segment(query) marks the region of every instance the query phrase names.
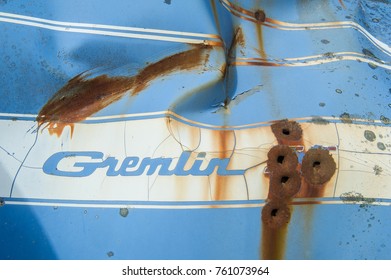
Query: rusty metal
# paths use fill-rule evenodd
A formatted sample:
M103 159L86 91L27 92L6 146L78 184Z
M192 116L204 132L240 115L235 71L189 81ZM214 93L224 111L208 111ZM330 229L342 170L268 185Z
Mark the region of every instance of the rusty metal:
M281 1L265 2L218 0L140 3L129 8L127 1L109 4L104 1L87 1L82 5L55 0L49 5L23 3L25 9L11 1L0 3L1 47L0 90L0 190L1 258L38 258L38 250L44 258L98 259L103 258L158 258L337 259L390 258L389 211L391 203L390 178L391 137L389 133L390 116L391 38L386 30L390 7L379 1L367 1L366 11L353 1L291 2ZM69 248L70 242L81 250Z

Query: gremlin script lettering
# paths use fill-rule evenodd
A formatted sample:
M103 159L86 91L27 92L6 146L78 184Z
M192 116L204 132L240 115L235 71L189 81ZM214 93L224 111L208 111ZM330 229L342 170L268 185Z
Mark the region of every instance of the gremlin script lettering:
M206 153L202 152L198 153L191 167L187 169L186 167L191 156L192 152L188 151L184 151L177 160L170 158L163 157L153 158L148 157L141 159L136 156L126 157L121 161L114 157L105 157L102 152L92 151L70 151L68 152L59 152L54 154L47 159L43 166L43 172L49 175L72 177L86 177L92 175L97 169L101 168L106 169L106 176L139 176L145 174L150 176L157 172L161 176L186 176L190 175L197 176L210 176L217 168L217 175L222 176L232 176L243 175L245 170L228 169L230 158L214 158L206 160ZM204 168L201 167L204 162Z

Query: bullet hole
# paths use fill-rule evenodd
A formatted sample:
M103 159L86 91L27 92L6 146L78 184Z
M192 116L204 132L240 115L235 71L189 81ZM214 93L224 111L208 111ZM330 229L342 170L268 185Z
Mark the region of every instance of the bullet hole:
M271 125L272 132L273 132L277 139L278 140L284 139L285 140L289 140L296 141L301 139L302 135L302 130L300 126L297 122L294 121L282 120Z
M108 251L110 252L107 252L107 256L110 258L114 256L114 253L112 251Z
M289 223L291 216L290 210L286 205L279 203L273 202L269 202L263 207L262 212L262 218L263 224L269 228L276 229L280 228L287 225Z
M373 79L378 80L378 77L375 75L372 76Z
M262 10L257 10L254 14L255 19L260 22L265 22L266 18L265 12Z
M368 141L372 142L376 140L376 136L374 132L367 130L364 131L364 136Z
M313 164L313 168L320 168L320 162L319 161L315 161Z
M377 144L378 149L382 150L382 151L386 150L386 146L383 144L385 143L379 142Z
M342 90L340 89L336 89L335 92L339 94L342 94Z
M373 17L372 22L377 23L379 23L380 20L376 18L374 18Z
M322 39L321 42L324 44L329 44L330 42L330 41L326 39Z
M130 211L126 208L120 208L120 215L125 218L126 217L128 216L129 212Z
M0 207L4 206L5 204L5 202L3 198L0 198Z
M284 176L282 177L281 178L281 182L283 186L285 183L288 183L286 182L290 179L288 178L290 177Z
M321 107L325 107L326 104L324 102L320 102L319 105Z
M285 200L291 198L299 192L301 184L301 178L299 172L295 170L278 170L271 174L270 183L270 187L269 191L273 199L280 200Z
M331 179L335 172L336 168L336 164L332 156L327 149L316 148L318 149L311 149L304 155L302 163L302 167L301 171L303 176L307 182L313 185L320 185L325 183Z
M289 146L285 145L277 145L272 148L268 153L268 159L267 164L268 168L272 174L276 171L279 170L295 170L298 163L298 159L296 153Z

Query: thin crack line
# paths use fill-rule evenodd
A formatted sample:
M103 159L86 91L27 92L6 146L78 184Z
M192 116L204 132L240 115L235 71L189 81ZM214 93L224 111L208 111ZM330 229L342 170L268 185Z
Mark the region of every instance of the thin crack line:
M38 137L39 129L39 125L36 131L36 134L35 139L31 147L30 147L18 169L15 175L12 183L9 197L11 198L13 193L13 192L17 177L23 166L25 161L27 160L27 158L35 145L36 145Z
M338 154L338 165L336 177L334 188L333 197L335 197L338 184L340 168L341 167L340 162L340 149L339 151L340 143L340 138L337 125L335 123L334 125L336 130L337 138L337 144L338 150L337 148Z

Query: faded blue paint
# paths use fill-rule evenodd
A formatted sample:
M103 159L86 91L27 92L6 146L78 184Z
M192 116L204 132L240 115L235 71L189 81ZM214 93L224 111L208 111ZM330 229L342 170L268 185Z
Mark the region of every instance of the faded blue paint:
M26 206L4 204L0 209L0 259L256 259L260 257L261 235L261 208L203 209L170 210L132 209L126 218L121 216L119 208L102 208ZM391 117L391 70L355 61L340 61L304 67L251 67L231 66L225 80L204 84L214 78L210 73L194 76L179 75L176 79L157 84L132 100L131 107L127 96L94 115L102 116L163 111L169 109L192 121L215 125L242 125L288 118L297 118L313 116L340 116L347 112L351 117L372 121L383 120L382 125L389 125L386 120ZM189 48L186 44L52 31L34 27L0 22L0 113L37 114L50 98L72 78L86 70L111 75L133 75L146 64ZM287 234L286 259L391 259L391 206L326 204L295 206ZM58 21L92 23L214 34L219 33L209 1L172 1L168 6L165 0L143 1L65 1L61 0L13 1L2 0L0 4L0 12L12 13ZM318 23L336 21L353 21L361 25L375 37L389 46L391 42L391 7L389 1L343 1L346 8L341 7L338 1L242 1L234 1L249 10L263 8L269 17L292 23ZM352 51L383 60L390 66L390 55L382 52L356 30L345 29L294 31L279 31L263 28L263 47L269 58L290 58L347 51ZM215 0L223 39L228 46L236 27L241 25L246 38L246 53L254 58L261 47L252 23L235 17ZM229 115L222 106L228 94L230 98Z

